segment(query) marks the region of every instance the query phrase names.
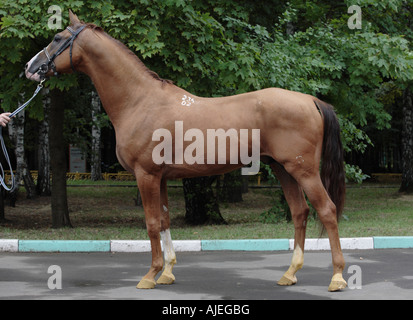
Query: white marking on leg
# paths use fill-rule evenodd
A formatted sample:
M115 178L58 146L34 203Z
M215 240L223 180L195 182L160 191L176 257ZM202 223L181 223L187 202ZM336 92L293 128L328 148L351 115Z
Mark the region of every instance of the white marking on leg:
M284 274L283 276L278 283L280 285L291 285L297 283L297 279L295 275L298 270L302 268L304 260L304 255L302 250L300 246L298 244L294 250L294 251L291 264L289 268Z
M294 271L294 274L300 269L302 268L304 261L304 255L302 250L300 246L298 244L294 250L291 265L292 271Z
M172 264L172 267L176 262L176 257L171 238L170 230L168 229L160 232L163 246L165 263L168 266Z

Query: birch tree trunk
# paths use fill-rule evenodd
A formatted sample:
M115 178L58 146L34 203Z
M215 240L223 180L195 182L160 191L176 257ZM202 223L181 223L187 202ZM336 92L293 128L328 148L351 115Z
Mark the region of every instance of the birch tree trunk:
M403 96L403 120L402 143L402 181L401 186L399 192L413 193L413 93L409 89L405 89Z
M19 189L19 185L22 180L27 194L27 198L34 198L36 195L36 190L34 182L29 170L25 156L24 139L24 131L25 111L23 110L14 117L9 126L9 134L13 143L15 147L16 165L16 171L15 175L16 187L10 194L11 201L11 205L14 206L16 201Z
M7 221L5 217L4 202L4 195L5 189L4 191L2 187L0 190L0 222L2 222Z
M92 90L91 95L92 122L91 136L92 134L91 167L91 180L95 181L102 180L101 163L101 128L99 122L98 116L101 110L101 104L100 99L96 92Z
M44 118L40 125L39 130L39 141L38 150L39 164L38 177L36 189L38 195L44 196L48 196L51 194L50 179L50 160L49 137L49 114L50 104L49 89L44 89L45 93L43 100L44 112Z

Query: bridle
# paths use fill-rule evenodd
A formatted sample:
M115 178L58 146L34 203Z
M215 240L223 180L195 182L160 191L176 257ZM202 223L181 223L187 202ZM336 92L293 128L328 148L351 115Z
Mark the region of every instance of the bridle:
M41 65L37 72L43 80L50 69L52 69L56 77L58 74L54 60L58 56L70 46L69 54L70 58L70 64L73 71L76 72L72 60L72 53L73 43L76 38L79 34L87 25L83 25L76 30L72 29L71 27L67 27L67 30L73 35L67 39L65 41L53 55L50 55L46 46L43 50L48 60L48 62Z

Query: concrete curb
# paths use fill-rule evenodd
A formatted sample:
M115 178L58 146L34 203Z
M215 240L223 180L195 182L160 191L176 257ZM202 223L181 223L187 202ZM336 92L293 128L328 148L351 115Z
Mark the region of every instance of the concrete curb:
M7 239L0 239L0 252L130 252L151 252L149 240L29 240ZM244 239L242 240L177 240L173 241L174 247L176 252L188 252L211 251L223 250L234 251L284 251L293 250L294 243L294 239ZM413 237L372 237L350 238L340 238L342 250L351 250L358 249L362 250L371 249L408 248L413 248ZM306 239L305 248L306 251L319 250L330 250L329 239L321 238L323 239Z

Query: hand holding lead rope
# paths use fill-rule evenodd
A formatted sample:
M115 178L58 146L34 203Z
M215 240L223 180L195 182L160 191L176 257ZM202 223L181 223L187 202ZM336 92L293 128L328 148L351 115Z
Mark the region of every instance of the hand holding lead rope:
M2 133L2 127L0 127L0 145L4 155L6 161L9 167L11 176L11 187L8 187L5 180L5 174L1 162L0 163L0 185L4 187L8 191L13 191L16 186L13 172L8 153L4 141ZM19 107L12 113L4 113L0 115L0 125L5 127L12 117L13 117L27 106L40 91L43 87L43 84L45 80L44 78L38 85L33 95L29 100Z

